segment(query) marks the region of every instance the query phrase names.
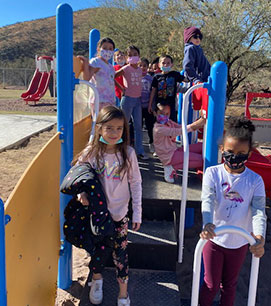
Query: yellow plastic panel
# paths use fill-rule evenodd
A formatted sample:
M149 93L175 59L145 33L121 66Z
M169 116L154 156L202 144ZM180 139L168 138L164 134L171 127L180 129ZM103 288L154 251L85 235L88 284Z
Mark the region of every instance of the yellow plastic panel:
M92 121L90 116L85 117L85 118L74 124L74 156L75 156L80 152L83 150L87 143L88 143L91 130Z
M73 56L73 72L75 73L75 77L78 78L80 74L83 70L83 66L81 60L75 56Z
M59 134L56 134L45 146L34 159L21 178L7 201L5 213L11 215L11 221L6 227L6 255L7 277L7 292L8 306L50 306L54 305L56 290L56 285L58 269L58 260L60 244L59 225L59 190L60 154L60 145Z

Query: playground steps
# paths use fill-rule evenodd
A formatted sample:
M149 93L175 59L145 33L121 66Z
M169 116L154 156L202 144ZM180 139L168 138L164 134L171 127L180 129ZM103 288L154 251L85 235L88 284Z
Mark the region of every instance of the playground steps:
M129 295L131 299L131 305L136 306L163 306L167 305L174 306L181 306L179 296L178 287L176 281L176 277L174 272L145 270L141 269L130 269L129 276ZM103 275L104 277L104 299L101 306L112 306L116 305L118 290L118 285L116 280L115 269L113 268L106 268ZM91 281L90 276L84 288L79 305L82 306L90 306L89 297L89 287L87 284Z

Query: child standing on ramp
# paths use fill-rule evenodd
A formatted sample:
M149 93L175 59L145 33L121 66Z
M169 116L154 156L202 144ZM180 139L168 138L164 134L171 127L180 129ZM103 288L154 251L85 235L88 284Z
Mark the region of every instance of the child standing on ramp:
M265 204L266 201L264 184L262 178L244 165L250 155L252 148L252 135L255 128L250 120L243 118L237 118L231 117L227 123L221 151L225 162L219 165L207 168L203 178L202 197L202 203L203 229L200 235L202 239L209 239L203 250L203 257L205 270L204 281L200 291L200 306L211 306L214 298L220 287L221 290L220 306L234 306L234 301L238 276L248 249L248 241L239 235L229 234L225 234L216 236L214 232L215 227L225 225L237 226L242 228L251 233L256 240L256 244L250 247L250 251L257 257L262 257L264 253L264 249L266 226Z
M89 162L98 174L106 196L108 209L114 221L117 234L116 235L113 251L113 260L117 270L117 279L119 286L118 306L130 305L130 301L127 290L128 278L128 255L127 248L128 242L127 238L128 226L128 205L131 195L132 199L133 214L132 219L132 227L135 231L139 230L141 223L142 208L141 203L142 194L141 177L135 152L133 148L128 145L129 136L126 119L123 111L114 106L106 106L100 112L97 119L96 130L94 138L80 154L78 158L79 162ZM89 297L92 304L97 305L101 303L103 298L103 292L102 288L103 284L102 272L108 258L112 254L112 249L106 246L106 243L100 243L96 248L90 263L90 268L92 273L92 282ZM78 196L78 200L84 205L89 205L87 198L86 193L82 193Z

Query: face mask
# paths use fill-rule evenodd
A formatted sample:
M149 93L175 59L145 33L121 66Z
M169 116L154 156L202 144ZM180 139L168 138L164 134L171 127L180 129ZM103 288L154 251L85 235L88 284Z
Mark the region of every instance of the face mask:
M157 122L161 124L166 124L168 122L169 118L168 116L161 114L157 116Z
M247 161L249 154L240 154L236 155L232 153L224 151L222 154L223 157L225 161L225 164L231 169L240 169L245 165L243 164Z
M108 61L113 57L114 51L101 49L100 52L101 57L106 60Z
M146 76L147 75L147 71L145 71L143 72L142 70L142 76Z
M127 62L130 64L137 64L138 63L140 59L139 56L131 56L133 57L128 57Z
M117 63L118 65L123 66L124 66L125 62L126 61L121 61Z
M169 72L171 69L171 67L165 67L161 66L161 70L164 72Z
M102 137L104 136L100 136L99 141L105 144L110 144ZM119 144L123 142L123 139L121 138L115 143L118 144Z

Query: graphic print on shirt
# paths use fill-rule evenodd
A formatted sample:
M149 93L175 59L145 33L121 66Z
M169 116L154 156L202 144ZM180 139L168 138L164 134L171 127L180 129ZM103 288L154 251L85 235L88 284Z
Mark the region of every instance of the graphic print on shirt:
M174 89L175 79L172 77L170 77L165 80L161 80L158 84L158 98L167 99L165 98L170 97L174 96Z
M112 178L112 179L116 180L120 180L120 173L119 171L120 165L118 161L112 162L114 163L110 166L108 161L105 161L104 166L100 169L96 169L96 172L102 177L104 177L108 179Z
M224 198L231 201L231 203L226 209L228 212L227 218L229 218L232 212L232 209L238 207L237 203L241 203L244 201L240 194L236 191L232 191L231 188L230 184L227 182L223 183L222 182L223 194Z
M141 78L142 78L140 74L137 72L131 72L131 85L134 86L139 86L141 82Z

